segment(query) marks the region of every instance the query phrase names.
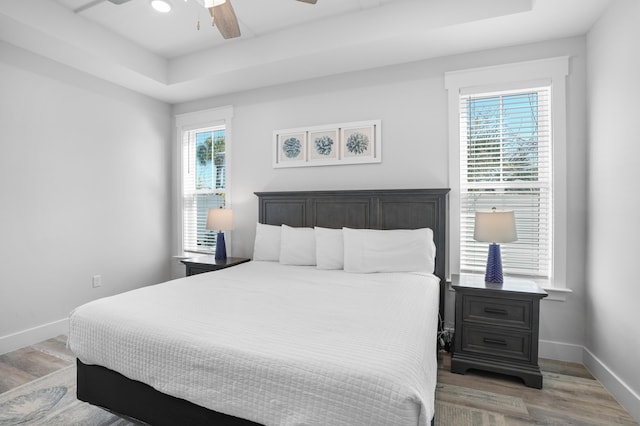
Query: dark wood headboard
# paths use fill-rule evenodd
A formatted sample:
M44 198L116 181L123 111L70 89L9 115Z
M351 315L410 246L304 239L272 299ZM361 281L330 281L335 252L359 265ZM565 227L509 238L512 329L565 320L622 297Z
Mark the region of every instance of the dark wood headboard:
M315 226L331 228L406 229L431 228L434 233L434 241L436 245L436 258L435 275L439 277L441 282L440 297L440 312L443 319L445 273L447 249L446 245L447 223L447 195L450 189L403 189L399 190L365 190L319 191L255 192L259 199L259 223L278 225L284 224L295 227L311 227Z

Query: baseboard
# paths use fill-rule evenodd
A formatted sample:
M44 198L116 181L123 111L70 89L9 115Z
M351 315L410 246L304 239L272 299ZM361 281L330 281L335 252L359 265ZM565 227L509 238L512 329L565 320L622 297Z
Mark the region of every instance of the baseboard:
M584 347L580 345L544 340L539 340L539 358L544 358L570 362L583 363Z
M28 346L32 345L56 336L63 334L68 334L68 318L64 318L64 319L48 323L12 334L0 337L0 354L4 354Z
M614 397L636 420L640 422L640 395L632 389L619 377L612 371L588 349L584 347L584 359L583 363L588 370L593 374Z
M640 421L640 396L632 389L589 350L583 346L552 341L539 340L539 358L543 358L559 360L569 362L575 362L583 364L592 374L614 397L637 421Z

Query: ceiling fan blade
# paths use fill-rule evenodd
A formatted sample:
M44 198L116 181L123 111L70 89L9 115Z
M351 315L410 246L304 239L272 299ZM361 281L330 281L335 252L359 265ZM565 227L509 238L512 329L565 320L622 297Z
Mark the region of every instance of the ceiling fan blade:
M108 1L113 4L118 5L119 5L123 4L131 0L92 0L87 3L78 7L73 10L74 13L79 13L91 8L97 5L106 1Z
M210 7L209 11L214 20L214 23L225 40L226 39L240 37L241 34L236 16L232 6L230 0L227 0L220 5L214 7Z
M299 1L311 4L316 4L317 0L297 0Z

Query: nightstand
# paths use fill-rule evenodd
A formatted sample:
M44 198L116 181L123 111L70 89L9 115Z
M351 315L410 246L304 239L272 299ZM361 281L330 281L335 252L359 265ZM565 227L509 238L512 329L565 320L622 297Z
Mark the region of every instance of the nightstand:
M217 260L212 256L199 256L201 257L187 258L180 261L186 266L186 275L189 276L207 272L214 271L230 267L250 261L251 260L247 258L229 257L224 260Z
M538 363L539 308L540 300L547 296L546 292L538 287L534 281L505 277L503 284L485 283L482 275L461 274L452 276L452 286L456 293L455 302L455 328L454 351L451 361L451 372L465 374L468 369L482 370L520 377L527 386L542 389L542 376Z

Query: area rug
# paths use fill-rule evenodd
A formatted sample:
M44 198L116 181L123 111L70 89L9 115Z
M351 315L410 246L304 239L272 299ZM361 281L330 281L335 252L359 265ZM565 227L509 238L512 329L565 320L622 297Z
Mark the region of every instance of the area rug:
M34 425L61 426L81 425L86 426L139 426L140 424L123 419L107 411L78 400L76 396L76 365L71 365L41 378L4 393L0 395L0 426ZM435 426L466 426L505 426L505 420L502 415L484 410L462 406L437 400Z
M69 425L96 426L135 426L136 424L123 419L104 410L76 399L76 366L72 365L4 393L0 395L0 426L30 425L65 426Z

